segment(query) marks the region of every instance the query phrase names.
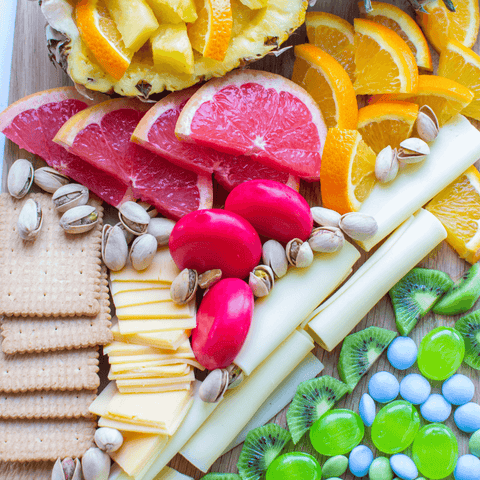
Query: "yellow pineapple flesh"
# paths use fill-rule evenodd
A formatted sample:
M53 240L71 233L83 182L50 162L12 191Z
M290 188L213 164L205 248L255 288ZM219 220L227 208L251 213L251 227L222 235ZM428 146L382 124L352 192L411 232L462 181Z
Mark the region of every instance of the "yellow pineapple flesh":
M152 9L160 24L175 24L183 22L190 23L195 22L197 18L196 8L193 0L147 0L147 2Z

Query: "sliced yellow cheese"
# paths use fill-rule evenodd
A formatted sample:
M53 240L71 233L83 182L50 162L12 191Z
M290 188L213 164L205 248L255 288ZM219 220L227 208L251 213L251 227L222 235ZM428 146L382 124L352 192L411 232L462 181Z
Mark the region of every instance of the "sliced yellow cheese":
M109 380L116 380L134 378L162 377L175 377L182 376L188 374L192 370L192 366L182 363L174 365L167 365L159 367L157 372L153 373L142 372L140 373L127 372L123 373L118 373L116 374L110 370L108 377Z
M121 292L113 296L114 303L116 308L120 308L138 305L142 305L161 302L171 302L170 289L151 289L149 290L144 290Z
M122 364L135 364L135 363L148 365L150 362L154 363L159 361L168 360L187 359L191 359L195 357L192 351L182 352L177 353L178 351L165 354L153 353L155 354L145 354L124 356L122 355L109 355L109 362L111 365Z
M133 281L135 282L128 282L112 281L110 287L112 295L116 295L120 293L126 292L137 291L156 290L161 289L163 290L170 289L170 284L143 282Z
M122 307L116 307L116 314L119 320L128 319L164 319L187 318L192 318L192 307L189 305L178 305L171 301L162 301L147 304Z
M159 393L166 392L183 391L187 391L191 390L192 386L192 382L185 382L187 383L182 383L166 385L150 386L140 387L118 386L120 393L127 394L138 394Z
M167 355L190 354L193 359L193 352L189 341L187 340L174 352L164 350L152 347L115 341L109 344L104 347L104 353L112 357L119 356L119 357L143 355ZM131 359L126 361L132 361Z
M144 320L132 319L119 320L119 328L122 335L127 335L145 333L155 333L183 329L192 329L196 327L196 318L183 318L173 319L148 319Z
M153 362L144 363L140 362L134 363L123 363L111 365L111 371L112 375L116 375L120 373L143 373L145 374L150 373L155 374L162 369L166 365L185 364L190 365L204 371L204 367L198 363L195 359L181 359L171 359Z
M195 378L193 371L192 371L183 376L167 377L156 377L148 378L128 379L116 380L117 388L120 388L120 386L127 387L148 387L173 385L175 384L193 382Z
M100 417L98 420L98 427L107 427L116 429L122 431L142 433L148 434L167 435L166 429L162 428L158 428L140 425L135 424L117 420L112 420L106 417Z

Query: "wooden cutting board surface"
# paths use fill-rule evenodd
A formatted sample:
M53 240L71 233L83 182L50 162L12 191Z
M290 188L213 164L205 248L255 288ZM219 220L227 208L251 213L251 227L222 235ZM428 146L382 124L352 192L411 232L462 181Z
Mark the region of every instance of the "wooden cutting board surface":
M18 6L15 34L10 93L10 103L28 95L42 90L73 84L62 70L53 66L48 59L45 38L45 22L37 2L20 0ZM444 242L421 262L420 266L442 270L455 279L459 277L469 265L458 257L459 256ZM384 297L357 327L355 331L374 325L395 330L394 313L389 299ZM347 395L337 406L358 411L358 404L362 393L366 392L368 380L375 371L385 370L394 372L384 354L368 374L358 385L353 394ZM359 14L357 4L354 0L318 0L314 10L331 12L351 21ZM291 49L278 58L272 55L254 64L254 68L267 70L290 77L293 64L293 53ZM411 336L418 344L425 334L437 326L443 325L452 326L458 317L443 317L429 314L417 326ZM324 373L338 378L336 366L338 359L340 347L329 353L317 346L314 352L325 365ZM239 446L223 456L213 466L211 471L222 472L236 472L236 464L241 450ZM7 141L4 160L4 170L18 158L27 158L40 164L39 159L20 149L13 142ZM203 474L177 454L170 464L174 468L197 479L201 478ZM320 205L320 190L317 184L303 184L302 191L312 205ZM458 438L460 454L468 453L468 436L457 429L453 422L452 415L446 424L452 428ZM480 402L480 373L463 365L459 371L471 377L475 383L477 390L473 401ZM289 40L288 45L306 43L305 28L301 27ZM413 13L406 0L389 0L406 11ZM281 426L286 426L285 411L281 411L273 420ZM434 384L432 392L440 392L441 382ZM103 361L102 376L107 374L107 362ZM473 49L480 54L480 42L478 41ZM362 260L355 265L357 269L368 255L362 254ZM370 444L368 428L364 443ZM356 477L345 473L344 478L349 480ZM5 189L6 175L4 175L3 189ZM432 48L435 60L438 58ZM478 129L480 122L474 122ZM475 307L480 308L480 301ZM410 368L409 373L415 370Z

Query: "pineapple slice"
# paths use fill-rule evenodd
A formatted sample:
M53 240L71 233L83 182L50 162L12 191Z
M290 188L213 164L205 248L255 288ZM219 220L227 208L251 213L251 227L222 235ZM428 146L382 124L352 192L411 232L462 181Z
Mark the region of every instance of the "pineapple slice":
M194 70L194 59L192 47L188 38L186 25L182 23L180 24L162 24L151 38L154 63L157 70L163 70L169 67L175 71L189 74L193 74Z
M175 24L183 22L192 23L197 19L197 15L195 5L193 0L147 0L147 1L160 23L165 24Z
M125 46L134 51L138 51L147 41L159 25L152 10L144 0L105 0L109 12L122 36Z
M268 3L268 0L241 0L242 3L246 6L251 9L258 9L266 7Z

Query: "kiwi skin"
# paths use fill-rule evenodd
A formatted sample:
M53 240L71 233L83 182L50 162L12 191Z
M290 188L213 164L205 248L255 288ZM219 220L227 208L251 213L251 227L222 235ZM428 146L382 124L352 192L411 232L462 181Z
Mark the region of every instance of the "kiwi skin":
M459 319L455 324L454 328L459 331L463 338L465 343L465 351L464 362L471 367L477 370L480 370L480 310L477 310Z

